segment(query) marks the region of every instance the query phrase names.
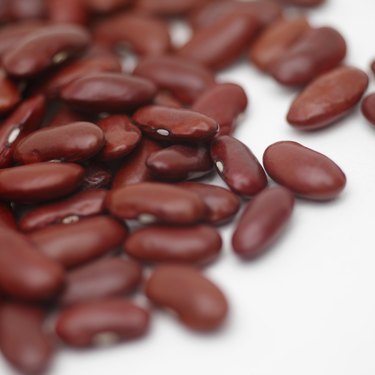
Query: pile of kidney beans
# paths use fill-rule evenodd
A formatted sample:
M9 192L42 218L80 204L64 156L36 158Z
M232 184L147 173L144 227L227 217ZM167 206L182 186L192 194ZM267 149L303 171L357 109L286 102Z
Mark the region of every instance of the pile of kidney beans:
M341 169L328 157L295 142L283 141L271 145L265 150L262 165L247 146L233 136L239 115L246 111L248 100L245 92L238 84L216 81L215 72L228 67L246 54L251 63L283 85L302 88L286 115L289 124L302 131L316 130L331 125L355 108L368 87L368 76L361 70L342 64L346 54L346 43L338 31L328 26L318 27L310 24L302 13L288 14L289 6L313 6L321 4L323 0L259 0L251 2L227 0L3 0L0 4L0 117L0 351L16 369L27 374L38 374L48 368L56 348L65 345L82 348L137 338L147 333L152 308L159 307L173 312L182 323L193 330L208 331L220 328L227 316L228 303L220 289L203 275L201 267L213 262L220 254L223 242L216 226L232 221L242 205L246 206L231 237L234 254L250 261L262 255L284 230L293 211L295 197L318 201L331 201L345 188L346 178ZM168 23L176 18L192 27L192 37L182 46L173 45ZM375 97L373 93L362 103L365 116L375 125ZM125 72L122 65L124 52L130 51L139 59L133 72ZM205 183L204 176L211 176L215 169L229 189ZM142 306L131 300L136 291L144 292L150 303ZM278 185L269 187L269 177Z

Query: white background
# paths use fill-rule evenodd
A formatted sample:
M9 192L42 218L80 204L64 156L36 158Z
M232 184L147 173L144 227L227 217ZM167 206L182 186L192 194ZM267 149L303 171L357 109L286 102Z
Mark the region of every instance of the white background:
M375 375L375 130L361 116L358 110L335 126L325 130L308 134L297 132L285 123L285 114L296 92L281 87L245 62L222 74L222 80L238 82L245 87L250 99L249 112L235 134L261 159L264 149L271 143L281 140L294 140L326 154L339 164L347 174L348 186L343 195L335 202L322 204L299 200L288 231L266 256L253 263L243 263L232 254L229 243L232 227L223 228L226 243L223 256L206 271L225 291L230 301L231 311L228 323L220 332L210 335L195 334L187 330L170 317L160 312L155 314L150 334L143 340L106 349L81 352L65 350L58 354L50 375L108 374L113 375L135 374L190 375L194 374L275 375ZM369 63L375 56L375 0L329 0L327 5L308 13L313 25L330 25L338 28L346 38L349 48L347 62L369 72ZM0 374L13 374L12 370L0 359ZM371 87L375 89L375 77L370 73Z

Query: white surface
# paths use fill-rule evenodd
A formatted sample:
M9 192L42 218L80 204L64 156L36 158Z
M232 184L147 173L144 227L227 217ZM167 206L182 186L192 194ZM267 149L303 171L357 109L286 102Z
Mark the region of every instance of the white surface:
M225 228L226 244L223 255L219 261L207 269L208 274L224 289L230 301L231 312L228 324L219 332L213 335L200 335L189 332L171 318L161 313L155 314L150 334L146 339L108 349L83 352L64 350L58 354L50 375L106 374L113 375L136 374L190 375L194 374L275 375L375 375L375 257L374 234L375 188L375 131L360 115L358 111L337 125L326 130L307 134L297 132L287 125L284 118L295 92L281 87L249 65L244 63L221 75L223 79L237 82L245 86L250 99L250 110L236 134L261 158L267 145L280 140L295 140L326 154L339 164L347 174L348 186L341 198L330 204L320 204L298 201L293 219L288 231L267 256L254 263L242 263L232 254L229 246L230 228ZM375 34L375 0L328 0L328 5L310 13L312 22L317 25L332 25L342 31L349 44L348 62L369 72L369 63L375 56L374 38ZM0 360L0 375L14 373ZM373 90L375 80L370 73Z

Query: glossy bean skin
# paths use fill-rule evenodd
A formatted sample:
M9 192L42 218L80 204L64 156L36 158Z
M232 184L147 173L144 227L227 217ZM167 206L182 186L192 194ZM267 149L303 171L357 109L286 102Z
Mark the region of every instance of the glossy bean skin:
M196 223L203 219L206 213L206 208L204 204L196 194L171 185L158 183L142 183L126 186L109 192L106 201L107 209L116 217L127 220L137 220L142 223L168 223L176 225L186 225Z
M43 202L59 198L67 195L77 189L83 179L84 171L82 167L78 165L69 163L65 164L61 163L36 163L36 164L14 167L0 170L0 195L3 200L26 204Z
M293 211L294 203L294 196L290 191L282 187L268 188L257 195L246 207L237 225L232 237L232 244L234 252L241 257L248 259L253 259L262 255L276 240L280 236L287 224Z
M105 13L112 12L119 8L127 6L131 4L133 0L85 0L85 2L90 11L98 13Z
M219 256L222 245L222 240L218 232L212 227L205 225L197 225L189 227L179 228L160 226L153 226L139 229L131 234L124 243L124 249L127 254L136 259L142 262L153 263L177 263L197 265L204 265L212 261Z
M70 24L85 25L88 20L88 11L84 1L70 0L47 0L46 3L47 16L48 20L55 24Z
M311 29L304 33L279 59L272 63L269 70L272 75L279 83L292 86L299 85L305 85L321 74L326 72L338 66L345 57L347 51L346 42L338 31L330 27L320 27Z
M133 119L143 132L147 135L158 140L162 140L186 142L203 142L211 140L217 134L219 127L216 121L202 114L190 110L170 108L158 106L148 106L140 109L133 115Z
M124 112L136 109L136 108L151 102L156 93L156 88L154 84L147 80L140 78L117 73L99 73L94 75L83 77L67 85L62 91L61 96L62 100L72 107L81 110L98 113L103 112Z
M6 75L3 71L0 71L0 115L3 115L11 110L17 105L21 98L20 92L16 86Z
M173 145L154 153L149 156L146 162L147 167L150 169L155 178L159 180L176 181L180 181L199 178L211 172L213 168L213 164L211 159L209 150L206 146L194 147L182 145Z
M216 285L206 278L195 268L187 266L171 265L163 265L157 267L148 280L145 287L145 291L147 296L152 302L161 307L171 310L176 313L179 319L183 324L192 329L198 331L210 331L219 328L224 322L228 312L228 304L224 295Z
M135 10L142 13L150 14L154 14L160 16L179 16L187 14L195 9L199 8L204 5L209 1L207 0L181 0L177 1L173 0L138 0L135 5Z
M375 94L373 93L365 97L365 98L362 103L361 109L362 113L369 122L373 125L375 125Z
M18 228L17 222L11 207L6 204L2 203L0 203L0 228L7 228L17 230Z
M145 335L149 328L150 316L148 311L140 307L125 299L117 298L110 298L97 301L92 301L76 305L63 311L58 318L56 326L56 332L59 338L66 344L70 346L82 348L93 346L106 345L115 341L134 339Z
M90 41L90 37L86 30L78 26L70 25L57 25L55 26L47 26L30 34L22 39L18 44L10 49L4 54L3 61L3 66L10 75L22 78L32 77L41 73L56 64L60 64L67 59L84 51L87 47Z
M29 238L38 251L64 266L66 268L70 268L78 266L93 260L113 250L123 242L126 237L128 232L126 227L110 217L98 216L69 224L60 224L49 226L29 234Z
M90 263L81 267L75 269L67 273L65 287L58 299L59 304L65 306L73 305L91 300L112 297L118 295L123 295L131 293L140 283L142 278L142 269L139 264L135 261L118 258L103 258Z
M310 84L296 97L291 106L287 116L287 121L296 128L302 130L313 130L325 127L333 123L350 112L360 100L368 86L369 80L367 74L358 69L350 67L340 67L320 76Z
M15 298L28 301L37 301L47 299L51 297L62 288L64 280L64 272L61 266L44 255L39 253L27 238L15 231L7 228L0 228L0 266L2 271L0 275L0 289L2 293Z
M113 179L113 175L112 171L105 166L94 162L87 164L85 171L85 175L82 184L81 189L84 191L89 191L101 189L105 189L109 188L111 184Z
M268 183L266 175L262 167L259 162L247 146L235 138L228 136L220 136L213 141L211 145L211 156L219 174L232 191L240 195L247 196L251 196L255 195L265 188Z
M198 96L202 93L215 82L215 78L212 72L202 65L194 61L176 56L168 55L166 56L153 56L142 59L134 70L134 74L150 80L156 84L159 89L168 91L178 100L185 104L190 105L196 100Z
M346 179L345 175L339 167L330 159L324 155L295 142L287 141L282 141L269 146L264 153L263 160L264 166L267 172L274 181L287 188L300 197L313 200L321 201L333 199L339 195L346 185Z
M19 222L19 227L21 231L28 232L46 227L50 225L64 223L68 224L69 223L78 221L85 217L98 215L104 212L104 201L108 191L102 190L95 190L93 191L87 191L79 192L68 198L60 201L47 204L35 208L23 215Z
M10 302L3 304L0 308L0 350L4 356L14 368L23 373L30 374L39 374L45 372L49 366L53 356L54 350L52 339L45 331L43 327L46 315L44 310L36 306Z

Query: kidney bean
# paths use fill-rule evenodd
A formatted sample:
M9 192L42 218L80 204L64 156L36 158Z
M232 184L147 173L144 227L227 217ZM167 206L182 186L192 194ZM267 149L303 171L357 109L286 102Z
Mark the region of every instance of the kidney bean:
M139 184L131 185L122 188L110 191L106 200L106 205L108 209L114 216L127 220L137 220L144 224L159 222L164 223L169 223L177 225L184 225L196 223L203 219L206 213L206 208L204 204L196 194L172 185L157 183L143 183Z
M132 0L84 0L85 3L90 10L94 12L101 13L106 13L114 11L119 8L124 7L129 5L134 1Z
M81 265L101 256L113 250L123 242L128 232L126 227L117 221L109 217L101 216L86 219L75 223L67 224L58 224L46 227L37 231L30 233L29 238L41 253L61 264L66 268L71 268Z
M163 262L182 263L202 265L209 263L219 256L222 245L222 240L218 232L212 227L205 225L197 225L189 227L179 228L160 226L155 226L142 228L131 234L124 243L124 249L127 254L143 262Z
M275 143L267 148L264 154L263 159L264 165L267 172L273 180L289 189L299 197L315 200L327 200L335 198L344 188L346 184L346 177L340 168L330 159L324 155L295 142L287 141L284 141Z
M134 74L150 80L156 84L159 89L168 91L178 100L184 104L191 105L195 101L197 97L215 82L215 78L212 72L200 64L194 61L176 56L153 56L142 59L134 70Z
M297 16L285 19L281 19L270 25L259 37L252 46L249 57L252 62L261 70L268 71L271 65L281 58L292 45L310 28L308 20L303 16Z
M326 127L344 116L353 109L360 100L368 86L369 80L367 74L358 69L350 67L340 67L320 76L306 87L296 98L293 102L288 113L287 118L288 122L293 126L302 130L312 130Z
M44 4L44 0L11 0L9 3L10 12L13 19L20 20L32 18L39 19L43 17L45 12Z
M368 121L373 125L375 125L375 94L373 93L365 97L365 99L363 100L361 109L363 114Z
M212 119L202 114L190 110L170 108L158 106L148 106L140 109L133 115L133 119L143 132L150 137L161 140L196 142L203 142L211 140L215 136L218 131L218 124Z
M45 2L45 4L48 18L52 23L57 24L61 23L64 24L72 24L85 25L88 20L88 11L84 1L78 0L49 0Z
M71 271L67 275L65 288L63 292L59 297L59 305L73 305L91 300L127 294L131 292L140 284L142 277L142 269L139 264L134 261L117 258L104 258L95 261Z
M108 188L111 184L113 177L112 171L105 166L91 163L85 168L85 174L81 189L85 191L95 190L100 189L104 189Z
M191 110L202 113L217 121L220 127L218 135L230 135L233 131L238 117L247 109L248 101L246 93L242 87L236 84L230 83L221 83L215 85L208 89L201 95L197 98Z
M160 91L155 97L153 103L154 105L167 107L176 108L182 108L183 106L177 99L167 92L163 91Z
M185 15L196 9L201 7L209 2L209 0L181 0L177 1L173 0L137 0L135 4L135 10L139 12L153 14L161 16L178 16Z
M40 308L35 306L17 303L8 303L3 304L0 308L0 348L3 355L18 371L28 374L40 374L46 371L51 362L54 350L52 340L44 330L45 312Z
M78 26L72 25L55 25L53 26L47 26L39 30L34 31L24 38L17 44L11 48L4 54L3 61L3 65L7 72L11 75L22 78L32 77L39 74L54 65L60 64L69 58L83 51L88 45L90 41L90 37L86 30Z
M80 113L75 111L68 107L64 105L59 106L56 111L52 117L46 125L51 128L52 127L56 127L65 125L70 124L76 122L92 122L89 120L92 120L89 115Z
M266 187L268 183L266 175L262 167L259 162L247 146L235 138L228 136L220 136L213 141L211 145L211 156L219 174L228 186L237 194L247 196L252 196L258 193Z
M0 243L2 244L0 252L0 266L1 270L0 277L0 289L2 293L19 299L31 301L34 300L42 300L48 298L61 289L64 281L64 272L60 265L38 252L27 238L15 231L7 228L0 228Z
M17 223L14 214L9 206L5 204L1 203L0 204L0 228L7 228L17 230Z
M287 85L305 85L321 74L330 70L338 66L345 57L347 49L345 41L339 32L330 27L321 27L308 30L277 60L271 64L269 70L273 77L280 83Z
M157 267L148 280L145 287L145 291L148 298L154 303L160 306L176 313L180 321L190 328L199 331L207 331L219 328L223 324L228 312L228 304L224 294L220 291L218 287L202 275L200 271L195 268L187 266L171 265L163 265Z
M156 94L156 88L153 83L145 79L117 73L99 73L94 75L83 77L71 83L62 89L61 98L68 104L74 108L81 110L98 113L103 112L124 112L133 110L152 101L153 98Z
M227 16L219 20L208 27L198 30L188 42L177 51L178 55L189 58L215 70L222 69L226 67L235 61L249 44L252 38L258 30L258 24L254 17L247 14L239 13L235 13Z
M81 166L74 164L50 163L37 163L31 165L21 166L0 170L0 195L2 200L11 201L18 203L35 203L42 202L58 198L66 195L74 191L82 181L84 172Z
M237 225L232 238L232 244L234 252L238 255L245 258L253 259L263 254L281 234L289 220L293 210L294 204L294 196L290 191L282 187L276 187L274 188L267 188L257 195L246 207Z
M65 344L76 347L101 346L111 344L118 341L134 339L145 335L149 327L150 315L148 311L140 307L125 299L114 298L96 301L92 301L76 305L67 309L61 313L57 321L56 328L56 332L58 336Z
M21 98L20 93L16 85L8 78L4 72L0 70L0 115L3 115L11 110L17 105Z
M67 224L78 221L86 217L102 214L104 210L104 200L108 191L102 190L96 190L94 191L86 191L77 193L66 199L41 206L35 208L23 215L19 223L19 226L22 231L27 232L42 228L54 224Z

